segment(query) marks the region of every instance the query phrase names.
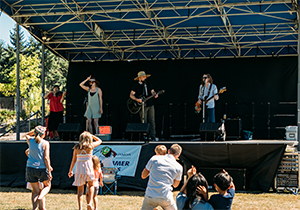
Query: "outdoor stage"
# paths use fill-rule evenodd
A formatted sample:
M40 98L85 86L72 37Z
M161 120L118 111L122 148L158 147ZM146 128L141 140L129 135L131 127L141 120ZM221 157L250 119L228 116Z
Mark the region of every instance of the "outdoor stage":
M285 150L286 146L296 144L298 142L281 140L256 140L234 141L193 141L189 140L172 141L136 142L118 140L104 141L102 145L110 145L113 150L115 146L122 148L126 151L127 147L137 146L141 148L135 172L133 176L122 176L118 183L118 187L123 187L144 190L146 187L148 179L144 180L139 177L147 162L154 154L154 148L159 144L164 144L169 148L171 144L176 143L180 144L183 149L180 161L184 166L184 174L191 164L193 165L206 176L214 176L209 172L221 170L224 167L233 177L236 182L245 183L245 187L239 186L240 190L244 189L267 192L273 185L273 181L280 162ZM25 141L2 141L0 144L0 186L25 187L25 168L27 159L24 152L28 147ZM73 179L68 178L68 172L72 157L72 148L78 142L64 141L51 141L50 152L51 164L53 167L53 186L61 188L67 188L72 186ZM209 180L213 177L205 177Z

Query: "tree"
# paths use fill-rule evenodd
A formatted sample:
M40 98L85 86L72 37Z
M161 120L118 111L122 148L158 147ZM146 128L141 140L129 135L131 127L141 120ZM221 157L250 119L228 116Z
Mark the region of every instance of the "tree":
M37 55L33 56L25 56L21 54L20 57L20 75L19 73L20 81L20 97L26 99L25 106L26 113L29 114L30 110L35 111L39 110L41 106L41 100L42 102L41 93L41 82L40 75L41 77L40 61ZM9 83L0 83L0 89L2 93L6 96L16 96L16 88L17 84L16 71L16 63L13 69L9 74Z
M12 46L12 47L15 51L17 48L17 23L10 33L10 42ZM24 38L25 40L24 33L21 29L21 28L20 26L19 35L19 48L20 52L25 52L26 48L26 40L25 42Z

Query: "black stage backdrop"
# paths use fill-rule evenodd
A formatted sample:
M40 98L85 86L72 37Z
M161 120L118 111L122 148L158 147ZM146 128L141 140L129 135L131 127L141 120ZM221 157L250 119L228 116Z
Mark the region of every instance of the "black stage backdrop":
M83 130L85 120L83 116L85 109L83 104L86 92L79 87L79 83L91 75L97 78L103 91L104 113L100 121L102 125L111 125L113 129L112 139L128 138L125 132L126 124L130 122L139 122L139 116L131 115L127 109L126 102L138 71L143 70L152 75L149 79L154 86L156 91L164 89L166 93L155 100L156 122L157 137L164 139L169 139L170 135L197 134L199 130L200 116L194 113L194 105L197 99L201 76L205 73L210 73L218 88L227 86L227 92L221 95L216 107L216 121L220 121L224 113L229 118L242 118L243 129L253 131L255 139L284 139L284 127L288 125L296 125L297 75L297 57L282 57L278 58L249 58L227 59L191 60L182 60L118 62L92 62L70 63L67 84L67 122L80 122Z
M205 142L201 143L197 142L176 142L182 146L183 150L181 157L180 155L181 162L186 165L184 172L190 165L194 165L205 175L208 180L211 180L214 174L206 173L200 169L209 168L210 170L205 172L213 171L224 168L230 173L234 172L229 169L246 169L246 189L268 192L273 183L278 167L286 147L287 141L271 141L267 142L253 140L248 142L238 141L228 143L224 142ZM0 142L0 186L7 186L16 187L25 186L25 170L27 157L24 152L28 147L25 141ZM61 188L68 188L72 186L73 180L68 178L68 172L72 157L72 148L76 142L50 142L50 154L51 164L53 168L53 176L52 185ZM118 183L118 187L122 187L145 190L148 179L143 180L140 176L143 169L148 161L154 154L155 147L159 144L164 144L169 148L173 142L167 141L162 142L152 142L143 145L137 167L135 177L130 177L122 176ZM103 145L130 145L130 143L118 142L104 142ZM237 183L237 179L234 181Z

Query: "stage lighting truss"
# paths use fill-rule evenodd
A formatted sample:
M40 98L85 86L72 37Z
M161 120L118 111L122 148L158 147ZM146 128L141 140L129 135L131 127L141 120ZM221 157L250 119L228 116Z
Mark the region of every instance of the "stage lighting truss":
M297 14L298 6L297 1L293 0L263 1L229 0L225 1L219 0L204 0L182 1L163 0L159 1L149 0L140 1L132 0L105 0L101 1L81 0L74 0L70 1L60 0L34 2L27 0L20 1L16 0L1 1L1 9L24 26L36 38L44 42L49 49L69 61L86 61L123 60L186 59L231 58L245 57L288 56L296 56L298 40L298 18Z

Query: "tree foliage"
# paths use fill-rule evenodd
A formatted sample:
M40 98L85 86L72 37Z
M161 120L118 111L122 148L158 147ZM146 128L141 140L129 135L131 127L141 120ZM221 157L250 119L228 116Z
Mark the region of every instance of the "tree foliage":
M30 111L36 111L40 109L42 99L41 94L42 86L41 79L42 65L41 61L42 55L42 45L36 41L32 37L27 41L25 41L23 32L20 31L19 41L20 51L20 95L25 101L25 108L28 115ZM16 96L16 85L17 81L16 74L16 51L17 45L16 26L10 32L10 45L6 45L2 42L0 42L0 95L9 96ZM61 89L65 89L67 73L68 66L68 62L53 54L49 49L45 48L44 54L45 60L45 79L46 91L50 91L55 84L59 85Z

